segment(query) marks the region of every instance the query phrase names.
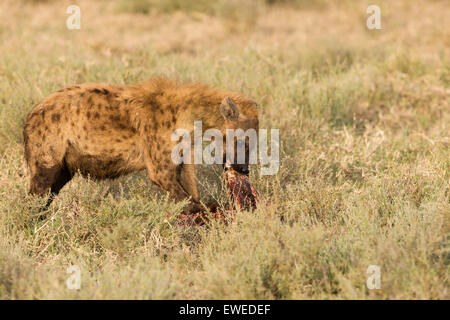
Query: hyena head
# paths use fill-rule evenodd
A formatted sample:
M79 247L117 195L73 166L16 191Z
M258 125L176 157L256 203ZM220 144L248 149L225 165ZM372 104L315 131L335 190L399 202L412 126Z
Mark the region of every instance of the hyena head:
M225 166L230 166L235 170L246 175L249 175L249 164L256 164L257 156L257 149L259 124L258 117L257 103L253 100L240 98L234 100L229 97L225 97L221 103L220 110L221 115L225 118L224 127L222 131L225 138L223 141L223 162Z

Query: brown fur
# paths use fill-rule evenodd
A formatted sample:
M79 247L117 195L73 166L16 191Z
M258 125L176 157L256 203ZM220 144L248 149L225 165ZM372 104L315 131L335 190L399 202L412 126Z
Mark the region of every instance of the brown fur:
M198 84L182 84L166 79L155 79L138 85L128 86L90 83L68 87L51 94L33 108L26 118L24 129L25 157L31 173L29 193L43 196L51 191L50 201L73 176L77 172L98 179L113 178L143 169L147 169L151 181L170 193L174 199L179 200L190 197L192 202L184 209L190 212L199 209L199 199L196 186L194 165L183 164L178 166L171 161L171 151L177 142L172 142L170 138L173 131L178 128L193 129L194 120L202 120L204 129L216 128L225 133L226 128L258 129L258 116L255 102L238 94L217 90ZM220 109L221 101L229 96L239 109L239 116L237 120L225 117Z

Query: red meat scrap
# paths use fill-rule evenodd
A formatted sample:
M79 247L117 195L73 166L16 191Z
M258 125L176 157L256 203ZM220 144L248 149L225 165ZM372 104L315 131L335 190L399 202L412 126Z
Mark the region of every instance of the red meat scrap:
M192 214L180 214L177 218L180 225L202 225L212 218L221 220L226 224L234 219L234 214L237 208L239 210L247 210L252 208L256 208L258 197L256 191L249 181L249 177L234 170L229 166L227 166L224 172L223 176L226 187L229 200L232 204L232 208L226 208L225 211L220 211L218 205L212 205L208 207L209 213L202 211Z

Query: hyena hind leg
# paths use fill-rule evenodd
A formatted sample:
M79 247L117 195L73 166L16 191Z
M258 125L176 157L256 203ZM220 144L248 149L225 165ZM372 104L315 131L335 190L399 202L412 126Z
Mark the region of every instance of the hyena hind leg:
M32 173L30 183L29 193L33 195L44 196L50 191L50 195L48 200L43 210L47 209L50 205L55 197L64 186L68 182L71 180L72 176L69 170L65 164L57 164L50 167L44 167L36 166Z

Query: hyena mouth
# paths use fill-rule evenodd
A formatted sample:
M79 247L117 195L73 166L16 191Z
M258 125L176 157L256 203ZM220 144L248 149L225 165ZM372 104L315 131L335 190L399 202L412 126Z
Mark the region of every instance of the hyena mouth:
M232 169L233 170L240 174L244 175L248 177L249 175L249 168L247 164L241 164L243 165L236 164L238 165L233 165L228 162L225 162L224 166L223 164L224 171L228 171Z
M248 177L249 175L249 169L247 168L238 167L238 168L233 169L240 174L244 175Z

